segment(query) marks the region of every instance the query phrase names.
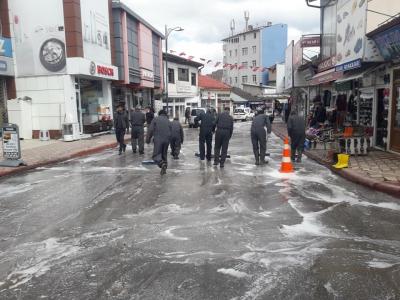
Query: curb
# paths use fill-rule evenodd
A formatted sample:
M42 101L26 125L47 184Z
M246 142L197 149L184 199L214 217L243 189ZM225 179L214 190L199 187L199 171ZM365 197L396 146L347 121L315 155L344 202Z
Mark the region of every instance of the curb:
M16 168L9 170L4 171L0 171L0 178L18 174L41 167L55 164L79 157L89 156L89 155L104 151L105 150L111 149L117 146L116 142L107 144L96 147L78 151L68 155L55 159L39 162L29 165ZM125 139L125 142L130 141L130 139Z
M313 160L326 167L331 171L336 174L352 182L366 187L374 190L388 194L395 197L400 198L400 186L388 183L382 182L369 178L367 178L361 174L353 170L349 169L337 169L332 166L315 155L306 150L305 149L304 153L307 157ZM283 140L285 139L285 135L282 134L273 130L274 134Z

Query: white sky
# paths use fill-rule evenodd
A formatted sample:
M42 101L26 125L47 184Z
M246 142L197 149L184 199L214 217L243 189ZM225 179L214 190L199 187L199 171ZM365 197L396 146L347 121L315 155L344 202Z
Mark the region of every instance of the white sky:
M169 38L169 49L195 56L195 60L201 57L218 61L222 61L222 44L221 40L230 35L230 21L235 18L236 32L242 31L244 27L244 10L250 11L250 25L263 25L270 20L273 24L280 23L288 23L288 43L292 40L298 40L302 34L312 34L319 33L319 10L307 6L304 0L122 0L125 4L164 34L165 23L170 27L181 26L185 30L181 32L173 32ZM208 66L203 73L207 73L215 69Z

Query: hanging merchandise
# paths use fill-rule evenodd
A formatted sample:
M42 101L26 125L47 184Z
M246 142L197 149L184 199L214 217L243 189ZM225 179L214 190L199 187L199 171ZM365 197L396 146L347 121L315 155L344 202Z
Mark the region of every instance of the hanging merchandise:
M373 93L364 92L362 93L361 93L359 101L360 101L359 108L359 124L368 127L372 127L372 121L373 101Z

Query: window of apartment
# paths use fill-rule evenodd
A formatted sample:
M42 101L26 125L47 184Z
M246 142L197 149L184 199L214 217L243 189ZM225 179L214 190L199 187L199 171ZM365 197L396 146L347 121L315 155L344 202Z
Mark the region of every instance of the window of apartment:
M257 47L256 46L252 46L252 50L254 54L257 52Z
M242 76L242 83L247 83L248 81L248 76Z
M238 50L236 48L235 50L235 56L239 55L238 54Z
M174 84L175 82L175 74L174 69L168 68L168 83L170 83Z
M189 70L187 69L182 68L178 68L178 81L184 81L188 82L189 80Z
M243 41L246 41L246 34L244 34L243 37Z
M229 56L232 57L232 50L229 51Z
M246 47L247 48L242 48L242 55L245 56L243 55L248 55L248 48Z
M257 37L257 32L254 32L254 39L258 38Z
M191 84L192 86L196 86L196 73L191 73Z
M248 66L248 62L242 62L242 66L245 68L249 67Z
M235 77L235 83L238 83L238 79L239 78Z
M253 83L257 83L257 75L252 75L253 81Z
M252 61L252 66L255 67L256 67L257 63L257 61L255 60Z

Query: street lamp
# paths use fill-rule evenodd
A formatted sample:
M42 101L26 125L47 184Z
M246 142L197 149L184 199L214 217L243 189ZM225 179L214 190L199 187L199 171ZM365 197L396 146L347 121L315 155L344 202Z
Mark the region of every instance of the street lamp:
M165 75L166 73L165 77L164 82L165 80L165 96L167 104L166 106L167 114L168 116L169 110L168 90L168 56L167 58L168 52L168 38L170 34L174 31L181 31L185 30L181 27L168 28L166 24L165 27L165 45L166 49L165 54L166 52L165 61L165 68L166 70Z

